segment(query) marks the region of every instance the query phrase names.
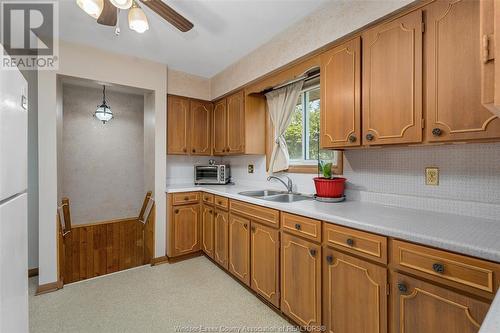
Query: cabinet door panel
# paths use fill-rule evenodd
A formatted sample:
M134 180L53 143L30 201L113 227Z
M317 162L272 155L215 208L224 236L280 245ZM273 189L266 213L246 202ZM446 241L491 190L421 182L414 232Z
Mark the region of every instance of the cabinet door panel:
M214 246L215 244L214 253L214 258L216 262L226 269L228 269L228 220L228 213L217 209L215 211L214 238Z
M251 231L251 288L260 295L275 306L279 308L279 231L275 229L256 223L252 222Z
M316 326L321 324L321 247L309 241L283 233L282 232L281 253L281 310L301 326Z
M250 225L250 220L230 213L229 220L229 271L244 283L250 286L250 235L249 231Z
M173 254L174 256L186 254L198 251L200 250L200 237L199 233L200 223L200 207L198 203L193 205L177 206L173 206L173 216L172 220L173 224Z
M452 1L437 1L429 5L426 10L427 26L425 42L427 65L427 118L426 133L428 141L443 141L496 138L500 137L500 120L483 105L482 90L482 55L481 51L483 35L488 33L481 31L481 25L492 27L493 11L481 14L482 5L491 4L490 0L483 1L454 0ZM494 72L492 67L486 74Z
M480 325L487 313L489 304L435 285L430 284L404 275L395 273L392 278L392 282L393 332L408 333L439 333L443 332L452 333L475 333L479 331Z
M224 100L219 101L214 104L213 119L213 151L214 155L221 155L225 154L226 150L227 142L227 116L226 99L222 99Z
M167 125L168 132L167 143L167 154L187 154L189 146L188 126L189 120L189 99L176 96L168 96Z
M243 90L228 97L227 98L227 142L226 153L232 154L243 153L244 151L245 124L244 95Z
M203 204L202 207L202 249L209 257L213 258L214 254L214 210L211 206Z
M393 21L376 27L363 34L363 127L364 143L370 145L409 143L422 142L422 12L418 10Z
M211 139L212 133L211 128L212 108L212 104L209 102L203 102L195 100L191 100L190 105L190 143L191 149L190 153L194 155L211 155Z
M386 291L387 279L387 272L386 268L341 253L330 249L324 249L323 284L324 293L323 298L324 322L327 328L327 332L376 332L383 333L387 332L387 295Z
M360 145L361 141L360 104L361 95L360 84L361 75L360 60L360 38L358 37L322 54L320 58L321 66L321 112L320 110L321 124L320 128L321 134L320 139L322 148L335 148Z

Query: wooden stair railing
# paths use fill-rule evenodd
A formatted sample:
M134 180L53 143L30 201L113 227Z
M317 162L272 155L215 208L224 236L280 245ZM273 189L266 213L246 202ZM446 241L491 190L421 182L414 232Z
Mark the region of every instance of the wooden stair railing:
M69 199L64 198L58 210L59 238L60 242L59 249L62 253L59 262L60 275L65 283L70 283L150 263L154 255L154 222L155 206L151 190L146 195L138 216L118 220L106 221L82 225L72 225Z

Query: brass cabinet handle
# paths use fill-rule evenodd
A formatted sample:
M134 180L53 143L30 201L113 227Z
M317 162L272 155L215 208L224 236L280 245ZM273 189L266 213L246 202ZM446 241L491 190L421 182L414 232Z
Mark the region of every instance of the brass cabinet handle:
M189 197L184 197L185 202L186 201L189 200Z
M442 130L439 128L434 128L432 131L432 135L436 137L438 137L442 135Z
M185 148L183 148L183 152L187 152L187 149Z
M295 223L295 229L297 230L301 230L301 225L297 223L296 225Z
M432 267L435 272L441 274L445 273L444 272L444 265L440 263L434 263Z
M349 246L353 246L354 244L354 240L352 238L348 238L346 241L346 244Z
M328 255L327 257L326 255L326 259L327 263L331 265L333 262L333 257L332 255Z
M192 152L195 153L197 151L194 149L192 149Z
M366 139L369 141L373 141L374 139L374 135L370 133L366 135Z
M213 211L211 210L209 210L210 215Z
M348 139L350 143L352 143L356 142L357 138L354 134L353 134L349 136Z
M176 214L180 213L179 212L179 210L177 209L173 212Z
M312 257L316 256L316 252L317 253L316 249L310 249L309 251L311 256L314 256Z
M403 283L399 283L397 284L398 290L402 293L406 293L408 291L408 287Z

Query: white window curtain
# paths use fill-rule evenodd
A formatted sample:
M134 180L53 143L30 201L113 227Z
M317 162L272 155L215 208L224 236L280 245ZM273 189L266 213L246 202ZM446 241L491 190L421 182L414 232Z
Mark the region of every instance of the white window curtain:
M290 123L296 104L304 83L304 80L302 80L265 94L267 101L268 109L272 123L274 127L273 140L273 148L270 160L268 173L270 174L288 169L289 165L289 155L287 146L284 135Z

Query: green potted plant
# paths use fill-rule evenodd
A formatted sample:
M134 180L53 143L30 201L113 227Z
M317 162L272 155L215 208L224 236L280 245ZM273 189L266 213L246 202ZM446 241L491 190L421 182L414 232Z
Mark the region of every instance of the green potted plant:
M319 170L323 177L315 177L314 180L316 191L316 195L319 197L331 198L335 198L342 197L344 193L345 183L346 179L341 177L333 177L332 166L333 166L332 162L328 162L320 159L319 164Z

